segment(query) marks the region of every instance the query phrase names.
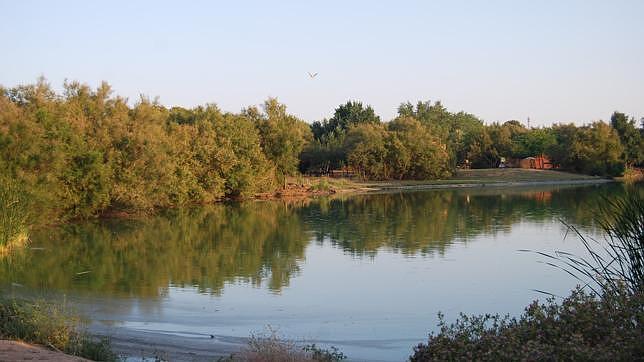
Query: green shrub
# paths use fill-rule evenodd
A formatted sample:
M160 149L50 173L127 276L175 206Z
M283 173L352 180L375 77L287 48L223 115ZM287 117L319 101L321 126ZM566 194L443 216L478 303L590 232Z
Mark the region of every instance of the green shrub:
M626 292L608 294L601 297L577 289L560 304L551 299L545 305L534 301L518 319L496 315L470 316L463 315L453 324L447 325L440 314L440 333L431 334L427 343L416 346L409 361L468 360L501 361L527 360L538 361L572 360L583 361L612 361L639 360L644 356L644 310L643 306L644 298L642 294L633 295Z
M27 228L27 199L24 193L15 182L9 180L0 176L0 256L23 244L28 241Z
M418 344L409 361L458 360L602 360L641 360L644 355L644 200L639 192L631 192L627 197L613 200L604 200L601 215L597 220L607 236L606 246L580 234L574 227L589 254L586 258L559 251L554 254L538 253L550 259L549 264L563 270L583 282L593 292L585 292L581 287L575 290L559 304L552 298L545 304L534 301L518 319L496 315L470 316L463 315L453 324L447 325L439 313L440 331L437 335L431 334L427 344Z
M328 180L324 179L320 179L318 183L311 186L311 189L315 191L329 191L332 189L331 185Z
M118 357L111 351L108 339L97 340L80 330L81 320L63 307L43 302L31 302L15 300L0 300L0 338L7 339L16 339L55 348L65 353L98 361L115 361Z

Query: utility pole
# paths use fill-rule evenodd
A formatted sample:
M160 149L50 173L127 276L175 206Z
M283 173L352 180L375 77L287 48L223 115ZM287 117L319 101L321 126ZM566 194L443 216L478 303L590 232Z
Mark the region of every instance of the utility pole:
M527 117L527 125L528 127L526 128L530 129L530 117Z

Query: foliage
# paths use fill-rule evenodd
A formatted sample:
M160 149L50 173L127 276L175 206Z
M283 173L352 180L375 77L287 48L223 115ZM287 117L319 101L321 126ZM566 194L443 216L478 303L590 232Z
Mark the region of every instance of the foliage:
M270 161L275 165L280 176L289 176L293 175L297 172L300 160L299 157L304 147L311 139L311 131L309 126L304 122L291 115L286 113L286 106L280 103L274 98L270 98L264 104L264 108L265 114L260 114L257 109L249 108L245 112L255 121L260 134L262 148Z
M176 107L169 109L144 97L131 108L124 99L113 95L106 82L94 90L77 82L65 83L63 94L56 94L44 80L40 79L36 84L7 89L0 96L0 162L4 177L16 179L33 198L34 212L48 222L73 218L95 217L111 210L148 211L156 208L214 201L229 197L247 197L259 192L272 191L275 187L275 169L293 171L297 166L302 140L287 158L290 163L284 167L282 156L276 157L275 152L263 150L258 124L246 114L222 113L214 104L188 109ZM290 118L278 112L269 119L279 125L282 117L291 122ZM309 131L298 121L300 135ZM292 130L288 125L277 128ZM282 142L278 131L278 143Z
M332 187L328 181L327 179L321 178L317 184L311 186L311 190L312 189L316 191L329 191L333 188Z
M315 122L311 125L314 138L319 141L335 137L342 137L348 130L352 126L364 124L376 124L380 123L380 119L375 113L371 106L364 106L361 102L353 101L349 101L335 109L334 115L331 119L320 122Z
M228 357L219 359L220 362L304 362L308 361L315 362L338 362L348 358L334 346L329 349L324 349L314 344L309 344L302 347L293 341L285 339L279 336L277 332L269 327L268 333L251 335L248 341L247 347L239 353L235 353Z
M440 333L430 335L427 345L419 343L409 361L452 360L470 360L474 358L484 360L636 360L644 354L644 200L640 192L631 192L625 197L612 200L604 200L603 216L598 220L608 237L608 247L593 246L581 233L577 232L590 255L588 259L561 252L554 255L539 252L555 262L547 264L560 268L584 282L583 277L590 279L585 285L593 290L588 294L582 287L575 290L558 305L553 297L545 304L534 301L518 319L496 315L470 316L463 315L453 324L447 325L439 313Z
M27 242L28 238L27 231L27 220L28 214L27 197L14 180L13 181L0 176L0 257L12 249L22 245Z
M633 295L625 292L598 297L578 289L559 304L552 298L546 303L533 302L518 319L494 315L472 316L462 315L454 324L448 325L439 313L440 333L431 334L427 343L416 346L409 361L477 360L494 361L534 360L542 361L563 360L595 361L618 360L639 360L644 353L644 311L643 307L644 297L641 293Z
M55 348L68 354L98 361L117 361L117 356L111 351L108 339L96 340L80 330L81 321L78 317L65 310L65 306L58 306L43 302L31 302L16 300L0 300L0 338L16 339Z
M419 121L412 117L399 117L388 124L387 157L385 163L388 169L386 174L387 178L408 179L419 179L417 180L444 178L451 174L449 163L450 159L445 145L437 137L433 135L428 127L424 127Z
M607 176L622 176L625 165L622 155L623 149L616 131L604 122L599 121L587 126L577 127L572 124L564 125L555 125L552 130L557 141L550 145L546 153L550 155L554 163L566 169L585 174Z
M54 222L77 218L91 218L116 211L146 212L159 208L209 202L230 198L246 198L256 194L275 191L287 177L302 172L325 174L337 169L352 169L365 179L433 179L447 177L459 166L479 168L498 167L502 158L520 158L542 154L550 157L556 166L579 173L606 176L620 176L626 167L641 164L643 142L633 120L616 111L611 119L611 127L602 121L579 127L571 124L528 129L516 121L487 125L473 115L463 112L451 113L439 102L401 103L396 119L383 124L371 106L353 101L338 106L330 119L308 125L286 111L286 106L269 97L261 111L252 106L239 113L222 112L213 103L192 108L166 107L143 96L132 106L124 98L114 95L107 82L94 89L77 82L66 82L62 93L56 93L42 77L35 84L0 89L0 165L3 177L15 180L32 199L33 212L41 221Z
M641 135L641 131L636 128L634 118L628 119L624 113L614 112L611 118L611 125L617 132L624 148L624 157L628 165L642 165L644 162L644 143Z
M313 360L323 362L330 362L341 361L349 358L336 347L332 346L328 349L321 348L315 344L310 344L303 347L303 351L310 353Z
M315 139L306 146L300 155L300 171L319 174L328 174L331 170L340 169L346 165L346 153L343 147L344 135L340 137L333 135L322 140Z
M363 124L352 127L347 134L344 146L347 156L347 164L356 170L362 178L381 179L386 175L385 162L387 151L385 144L386 136L386 130L384 126L380 124Z

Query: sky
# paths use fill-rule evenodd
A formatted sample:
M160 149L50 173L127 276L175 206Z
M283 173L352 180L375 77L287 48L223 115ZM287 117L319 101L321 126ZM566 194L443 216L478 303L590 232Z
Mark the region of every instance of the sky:
M0 85L7 87L32 83L42 74L59 91L65 80L77 80L95 87L103 80L111 84L115 93L136 102L141 94L158 98L163 105L189 107L215 102L222 110L235 112L273 96L288 106L288 111L309 122L331 117L335 108L350 99L371 105L384 121L393 118L401 102L440 101L451 111L468 111L487 122L530 119L533 126L562 122L585 123L600 119L608 120L615 109L639 119L644 116L644 1L563 1L224 1L28 1L0 0ZM307 72L319 73L311 79Z

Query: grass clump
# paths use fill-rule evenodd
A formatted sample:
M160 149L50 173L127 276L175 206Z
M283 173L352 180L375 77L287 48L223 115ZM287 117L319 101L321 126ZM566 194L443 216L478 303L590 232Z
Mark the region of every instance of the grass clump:
M6 255L14 249L27 243L28 239L27 226L27 198L24 193L15 182L4 177L0 177L0 257Z
M333 190L332 186L328 180L324 178L321 178L318 183L311 186L312 191L327 192Z
M12 339L41 345L72 355L98 361L116 361L117 357L111 350L109 341L105 339L97 340L84 332L80 329L81 319L69 312L63 307L44 302L32 302L17 300L0 300L0 339Z
M430 335L427 343L416 346L409 361L460 360L527 360L542 361L565 360L594 361L619 360L641 360L644 355L644 200L641 193L634 192L623 198L604 201L601 215L598 221L607 236L604 244L582 235L573 226L572 228L580 237L588 253L586 258L559 251L554 254L538 253L550 259L549 265L560 268L585 284L575 290L559 304L552 297L545 304L534 301L518 319L496 315L471 316L461 315L454 324L447 325L440 313L439 333Z
M239 353L233 354L229 357L220 359L220 362L338 362L348 358L334 346L327 350L314 344L310 344L303 346L293 341L280 337L275 330L269 328L268 333L253 335L249 338L247 347Z

